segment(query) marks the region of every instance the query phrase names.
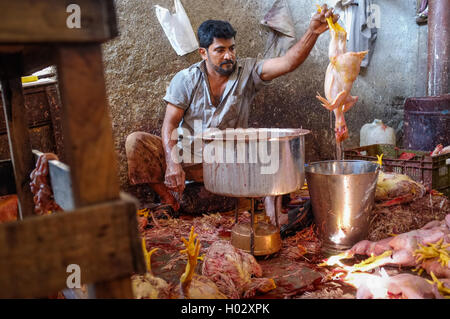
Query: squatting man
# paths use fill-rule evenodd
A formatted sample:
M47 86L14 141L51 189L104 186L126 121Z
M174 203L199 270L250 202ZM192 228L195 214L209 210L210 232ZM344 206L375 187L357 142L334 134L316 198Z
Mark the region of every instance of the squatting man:
M184 138L173 138L173 132L188 131L193 137L196 124L201 123L201 130L216 128L222 130L229 128L247 128L250 105L257 92L276 78L293 71L305 61L320 35L329 29L325 19L331 16L335 23L339 18L339 14L333 14L333 9L323 5L323 10L312 17L308 28L302 38L288 50L284 56L260 60L253 58L238 58L235 43L236 32L228 21L208 20L202 23L198 29L199 51L202 61L178 72L172 79L164 97L167 106L161 132L161 137L144 132L134 132L127 137L125 145L128 164L128 173L131 184L148 184L159 196L162 203L170 204L176 212L180 209L180 204L172 192L182 194L185 188L185 180L203 182L202 164L195 160L179 162L173 158L174 148L179 148L195 157L202 156L194 151L192 138L187 144Z

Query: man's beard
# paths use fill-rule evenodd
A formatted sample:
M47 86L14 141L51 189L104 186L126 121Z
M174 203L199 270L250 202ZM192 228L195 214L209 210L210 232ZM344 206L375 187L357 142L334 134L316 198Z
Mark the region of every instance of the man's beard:
M230 75L234 72L236 67L236 63L232 60L227 60L223 62L218 66L214 65L213 68L214 66L215 71L221 75L225 76L229 76ZM222 65L231 64L233 65L231 69L224 69L223 70Z

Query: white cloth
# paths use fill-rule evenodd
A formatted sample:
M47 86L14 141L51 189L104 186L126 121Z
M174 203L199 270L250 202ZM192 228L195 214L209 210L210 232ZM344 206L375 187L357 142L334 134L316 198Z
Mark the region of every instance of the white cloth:
M291 46L296 42L295 29L291 14L286 0L276 0L270 10L266 14L260 23L270 28L271 32L267 40L264 55L265 59L284 55Z
M367 23L369 16L368 10L373 4L373 0L331 0L336 10L335 11L340 14L345 28L347 32L347 51L354 52L364 51L368 50L369 52L364 58L361 64L361 67L366 67L368 66L374 50L375 43L377 36L377 27L370 27Z

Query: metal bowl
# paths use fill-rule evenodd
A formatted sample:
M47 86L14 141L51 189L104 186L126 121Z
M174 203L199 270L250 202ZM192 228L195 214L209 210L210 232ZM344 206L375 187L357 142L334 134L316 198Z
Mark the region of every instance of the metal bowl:
M254 251L253 255L260 256L269 255L278 252L281 248L281 238L279 229L273 225L263 222L255 223L254 234ZM242 223L234 226L231 233L231 244L235 247L243 250L251 254L251 227L250 223Z
M203 175L205 187L208 191L225 196L240 197L250 197L275 196L290 193L303 186L305 177L304 171L305 137L310 131L301 129L254 128L242 129L213 130L203 133L202 139L203 143Z

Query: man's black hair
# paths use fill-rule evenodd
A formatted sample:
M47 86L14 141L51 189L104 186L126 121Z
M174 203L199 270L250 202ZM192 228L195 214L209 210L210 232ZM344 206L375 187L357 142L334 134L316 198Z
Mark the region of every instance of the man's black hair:
M214 38L218 38L227 39L234 38L237 32L233 28L230 23L226 21L216 20L207 20L202 23L199 27L197 33L199 41L199 46L206 49L213 43Z

